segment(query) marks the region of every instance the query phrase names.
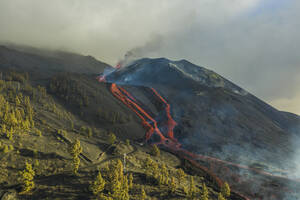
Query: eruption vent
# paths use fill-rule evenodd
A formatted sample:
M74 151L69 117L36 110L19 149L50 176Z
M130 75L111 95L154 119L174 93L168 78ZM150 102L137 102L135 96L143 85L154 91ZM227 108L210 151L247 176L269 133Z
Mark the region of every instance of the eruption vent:
M114 68L114 71L97 77L99 82L104 82L111 83L110 88L111 93L138 116L146 130L145 138L147 142L158 145L163 148L174 153L190 162L207 173L219 187L223 184L221 180L218 176L232 185L234 190L242 191L244 195L236 194L243 199L259 199L258 192L264 191L268 198L268 193L274 192L272 182L277 181L281 190L289 191L294 194L297 193L298 186L288 188L286 184L280 184L293 181L281 175L274 174L266 169L235 161L225 159L221 157L204 153L197 150L208 146L207 137L214 140L214 146L222 144L222 141L218 141L220 135L225 132L219 133L218 131L231 128L230 138L236 141L226 141L231 145L237 141L237 133L240 138L241 132L257 128L265 118L272 117L270 121L280 120L280 115L272 108L229 81L209 70L192 64L185 60L179 61L170 61L164 58L156 59L145 59L130 61L131 65L128 65L128 59L121 62ZM197 135L191 132L180 130L185 122L183 114L178 117L178 112L181 108L196 119L199 128L199 124L207 127L211 124L211 120L222 120L222 123L215 121L214 126L214 132L204 131ZM241 127L235 125L241 124L248 125L243 121L238 120L252 119L252 115L259 116L260 113L266 113L266 116L259 121L259 124L255 124L256 118L251 121L250 128L241 130ZM263 189L256 187L252 190L250 189L246 190L244 186L254 184L261 179L265 179L266 183ZM159 111L157 116L143 103L143 94L150 102ZM127 90L122 85L129 85L138 87L138 94L134 89L132 93ZM173 107L172 112L176 114L177 122L173 119L169 102L172 102ZM227 103L222 107L218 98L224 98ZM282 195L278 191L275 195L277 199L282 199ZM181 94L176 93L183 90L184 96L189 98L182 98ZM243 134L248 136L252 134L247 132ZM196 149L194 149L193 142L197 144ZM168 103L165 97L171 98ZM246 112L251 108L253 113ZM208 153L214 152L210 148ZM137 95L142 91L142 96ZM163 92L164 98L159 92ZM208 117L206 122L202 120ZM235 115L240 116L235 119ZM192 127L189 123L187 127ZM191 140L186 140L189 136ZM175 126L177 131L174 133Z

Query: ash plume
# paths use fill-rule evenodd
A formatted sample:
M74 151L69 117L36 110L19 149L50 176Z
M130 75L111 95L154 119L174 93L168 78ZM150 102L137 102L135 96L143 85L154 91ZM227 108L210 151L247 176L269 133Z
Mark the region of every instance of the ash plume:
M133 61L146 57L151 57L157 55L157 53L163 45L163 36L159 35L155 35L157 36L153 36L152 39L151 39L143 45L135 47L125 53L124 57L120 60L119 60L118 64L123 67L126 66L130 65Z

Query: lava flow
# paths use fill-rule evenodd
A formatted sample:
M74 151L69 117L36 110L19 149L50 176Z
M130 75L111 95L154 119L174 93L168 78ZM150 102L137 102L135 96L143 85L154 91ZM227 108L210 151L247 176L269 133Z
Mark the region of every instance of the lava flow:
M158 98L165 104L166 108L165 108L168 121L167 122L168 133L168 137L173 140L173 141L178 143L177 139L175 138L174 137L174 128L177 124L173 119L170 113L170 106L162 96L153 88L151 88L151 89Z
M173 128L175 127L176 123L172 118L170 114L170 107L162 97L153 89L152 89L159 99L160 98L167 105L166 107L166 111L168 119L168 138L164 135L158 127L157 122L154 118L149 115L138 103L136 99L127 91L123 88L114 83L112 83L110 89L113 95L121 101L129 108L134 112L137 114L137 115L142 121L143 126L147 129L146 138L147 141L151 138L154 133L157 134L160 138L160 142L158 143L166 146L170 148L175 148L180 146L178 142L174 139Z
M219 170L212 166L223 166L222 170L226 171L227 175L231 176L231 178L236 177L235 172L230 170L229 168L236 168L253 171L257 174L281 178L283 177L275 176L262 170L257 169L246 166L241 165L234 163L207 156L200 155L192 153L182 148L180 143L178 141L174 136L174 127L178 124L172 119L170 108L170 104L153 88L151 88L152 95L160 102L164 105L164 109L166 114L167 120L166 124L167 132L163 133L163 129L158 126L158 122L147 112L145 110L141 104L126 90L122 87L117 85L116 83L112 83L110 87L112 94L129 108L142 120L142 125L147 129L146 136L146 141L149 141L154 133L160 137L160 141L155 143L161 145L171 152L175 153L185 159L190 161L196 166L207 172L210 176L214 178L218 186L220 186L224 183L214 174ZM211 166L208 168L204 167L197 163L196 160L202 160L207 162ZM106 82L105 76L99 76L97 78L99 82ZM249 198L244 197L245 200Z

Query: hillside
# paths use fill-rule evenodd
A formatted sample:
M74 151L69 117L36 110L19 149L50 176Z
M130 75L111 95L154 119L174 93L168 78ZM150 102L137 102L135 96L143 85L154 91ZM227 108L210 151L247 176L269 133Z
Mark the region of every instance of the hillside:
M208 187L208 193L211 198L216 199L221 188L217 178L205 169L196 165L191 159L179 157L173 152L161 149L160 154L153 153L153 147L144 142L146 131L142 125L140 119L125 105L112 95L110 89L111 83L97 83L96 75L109 66L90 57L61 52L52 54L38 53L33 51L17 50L2 46L0 46L0 70L1 74L0 87L0 122L1 126L0 149L1 170L0 175L0 199L95 199L97 195L93 194L90 187L100 171L107 183L102 193L102 199L108 199L111 194L114 199L128 199L127 192L131 199L141 199L143 189L149 199L183 199L199 197ZM124 184L125 176L129 179L132 174L134 184L128 189L122 187L117 189L108 184L113 181ZM126 168L124 172L116 171L120 166L116 160L123 160L126 152ZM236 191L232 191L229 199L245 199ZM179 169L183 170L183 179L179 182L178 175ZM117 177L124 177L118 180L111 177L111 173L118 173ZM78 140L82 149L77 149L78 154L73 152L78 146Z
M72 72L86 74L96 74L103 71L103 69L110 66L101 62L90 56L84 56L72 53L67 52L42 50L34 49L23 47L18 48L18 47L11 48L4 46L0 46L0 64L2 69L8 69L13 70L24 71L33 75L37 72L37 76L48 78L56 73L63 72Z
M175 149L176 153L181 153L198 161L201 165L205 166L224 180L228 181L235 190L240 191L251 199L292 199L299 194L300 186L295 177L298 169L295 159L298 149L297 142L300 138L300 117L293 114L279 111L214 72L195 65L185 60L177 61L171 61L165 58L153 59L145 58L124 66L105 76L106 83L116 83L127 90L145 109L154 116L160 130L164 130L167 126L164 122L165 111L161 106L157 106L158 101L153 92L146 88L154 88L166 99L171 106L171 113L177 125L174 129L175 142L180 148ZM167 131L163 132L165 137L172 139ZM170 145L163 143L166 148L174 150ZM160 139L152 138L152 143ZM281 191L289 191L288 195ZM254 184L258 186L248 188Z

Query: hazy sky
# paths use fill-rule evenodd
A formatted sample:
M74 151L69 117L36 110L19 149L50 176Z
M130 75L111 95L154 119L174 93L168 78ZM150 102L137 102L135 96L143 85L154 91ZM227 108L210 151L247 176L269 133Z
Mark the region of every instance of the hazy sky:
M101 60L114 65L127 51L132 49L142 56L161 57L167 57L171 59L185 59L215 71L281 110L285 110L300 114L300 11L300 1L296 0L113 0L109 1L99 0L0 0L0 41L7 41L35 46L69 50L92 55Z

